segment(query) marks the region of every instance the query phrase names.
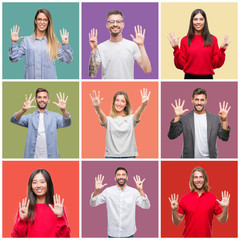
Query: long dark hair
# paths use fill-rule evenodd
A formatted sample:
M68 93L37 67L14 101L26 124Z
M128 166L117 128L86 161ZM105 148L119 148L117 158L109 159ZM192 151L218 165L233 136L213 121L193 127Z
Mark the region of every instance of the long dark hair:
M28 219L30 219L33 224L34 220L34 214L36 205L37 197L33 191L32 188L33 177L34 178L36 174L41 173L42 173L47 183L46 202L47 206L49 204L53 204L54 187L53 184L50 174L44 169L35 169L37 170L33 171L29 178L28 185L28 198L30 201L28 212Z
M207 19L206 13L201 9L197 9L192 12L190 19L189 29L187 34L188 38L188 44L190 47L192 39L193 38L195 34L195 30L193 24L193 18L199 13L204 17L205 21L203 29L201 33L202 36L204 40L204 46L210 46L212 43L212 36L209 31Z

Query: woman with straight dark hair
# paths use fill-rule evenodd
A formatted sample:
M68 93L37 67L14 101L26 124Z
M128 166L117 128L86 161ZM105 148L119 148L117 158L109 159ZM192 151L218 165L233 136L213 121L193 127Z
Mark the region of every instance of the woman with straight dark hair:
M31 175L28 182L28 198L23 199L19 204L18 212L16 220L11 236L16 237L70 237L70 230L67 219L65 211L63 205L64 199L60 200L60 195L54 195L54 189L52 180L50 174L46 170L42 169L36 169Z
M174 33L170 33L168 38L171 45L174 49L174 60L175 66L185 72L185 79L213 79L214 69L219 68L224 64L225 58L225 51L230 43L227 35L224 36L224 40L219 50L217 38L210 33L209 31L206 13L201 9L197 9L192 12L191 16L188 33L181 41L181 45L179 49L178 45L179 43L179 38L176 38Z
M52 17L50 12L46 9L39 9L35 15L34 24L34 32L31 36L21 37L18 36L20 27L16 25L11 28L11 37L12 41L11 46L9 50L9 57L11 62L17 62L21 60L24 55L25 57L25 79L56 79L57 77L55 64L55 60L57 59L62 62L70 63L72 60L72 51L69 45L69 34L66 29L60 30L62 41L62 46L59 42L56 36L54 31ZM19 47L16 42L23 38L23 39Z
M151 91L147 94L147 89L143 88L143 90L140 90L142 100L142 104L138 107L134 114L131 114L132 110L128 96L125 91L119 91L115 94L113 98L111 107L110 116L106 116L100 107L100 106L104 98L100 98L100 90L97 95L95 90L90 94L89 94L96 112L100 119L100 123L107 131L106 137L105 154L105 158L134 158L138 155L137 150L134 131L135 127L139 123L141 114L145 109L148 103Z

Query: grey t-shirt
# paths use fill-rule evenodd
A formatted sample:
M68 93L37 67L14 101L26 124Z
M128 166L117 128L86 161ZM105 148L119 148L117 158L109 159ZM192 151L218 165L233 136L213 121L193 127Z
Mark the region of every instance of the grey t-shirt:
M196 158L209 158L209 152L207 134L207 121L206 114L198 114L194 113L194 119L195 137L194 156Z
M98 45L97 49L96 58L96 62L100 62L102 66L102 79L134 79L134 62L137 58L141 56L141 53L136 43L132 41L123 38L121 42L112 42L108 40Z
M134 120L134 115L128 115L130 116L123 117L119 116L115 118L109 117L107 115L107 121L106 125L103 125L107 131L106 137L105 156L106 157L129 157L138 156L135 137L134 130L137 124Z

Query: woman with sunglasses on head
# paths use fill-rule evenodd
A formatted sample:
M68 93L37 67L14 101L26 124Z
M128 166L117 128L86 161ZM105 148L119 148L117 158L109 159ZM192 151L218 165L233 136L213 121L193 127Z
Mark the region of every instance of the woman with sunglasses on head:
M132 110L128 96L125 91L119 91L115 94L113 98L111 107L110 116L106 116L100 107L103 100L103 98L100 98L100 90L97 95L95 90L90 94L89 94L96 112L100 119L100 123L107 131L106 137L105 154L105 158L134 158L138 155L135 138L134 130L137 124L139 123L142 112L144 111L149 101L151 90L147 94L147 89L143 88L143 90L140 90L142 103L132 115Z
M28 182L28 197L22 200L19 204L18 212L15 224L13 228L11 236L14 237L70 237L70 228L69 228L65 210L63 206L64 199L60 200L60 195L54 195L54 189L52 180L50 174L46 170L42 169L36 169L31 175Z
M170 43L174 50L174 60L175 66L179 69L183 70L185 74L185 79L213 79L214 69L219 68L224 64L225 58L225 51L230 43L228 36L225 35L223 42L219 49L217 38L210 33L208 27L207 17L205 12L201 9L197 9L192 12L191 16L188 33L181 41L181 45L179 49L178 45L179 43L179 38L176 38L174 33L170 33L168 38Z
M41 9L36 12L34 23L34 32L31 36L23 37L18 36L20 28L16 25L11 28L11 37L12 41L11 46L9 50L9 57L11 62L17 62L21 60L24 55L25 57L25 79L56 79L57 77L55 64L55 60L57 59L62 62L70 63L72 60L72 51L69 45L69 34L66 29L60 30L61 37L62 41L62 46L59 42L56 36L54 31L52 17L50 13L47 9ZM16 42L23 38L23 39L19 47Z

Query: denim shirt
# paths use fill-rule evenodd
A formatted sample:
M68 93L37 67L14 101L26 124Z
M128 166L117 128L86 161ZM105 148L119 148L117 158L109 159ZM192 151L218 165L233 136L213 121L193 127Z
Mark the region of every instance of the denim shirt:
M44 124L46 136L47 150L48 158L60 158L60 157L57 146L57 129L67 127L71 125L71 117L69 113L68 112L69 118L64 118L61 114L45 110L44 113ZM11 117L10 121L20 126L26 127L29 129L28 130L25 147L24 158L34 158L37 137L38 133L39 117L40 112L37 110L32 114L23 115L20 119L15 118L17 113L16 113Z
M19 47L17 43L11 43L9 50L9 57L11 62L17 62L21 60L24 55L25 57L25 68L24 79L56 79L57 77L56 71L55 62L50 59L47 51L47 40L46 36L40 40L34 34L30 36L24 37ZM61 62L71 63L72 59L72 49L67 45L62 45L62 49L60 46L58 49L58 60Z

